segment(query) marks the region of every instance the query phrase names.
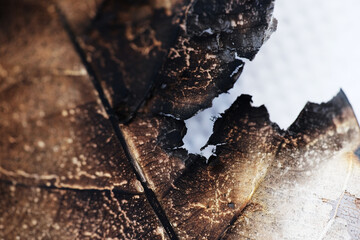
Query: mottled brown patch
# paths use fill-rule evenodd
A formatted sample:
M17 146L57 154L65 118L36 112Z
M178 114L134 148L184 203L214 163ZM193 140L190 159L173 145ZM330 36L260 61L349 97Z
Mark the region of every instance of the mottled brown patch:
M34 185L38 184L80 189L120 189L126 191L136 192L135 184L137 180L127 160L119 142L112 131L112 127L106 116L102 115L104 110L95 102L70 109L65 109L60 112L33 119L18 121L11 119L12 112L3 112L3 117L0 123L0 127L2 134L0 141L0 174L1 178ZM10 126L4 126L4 121L11 121ZM0 106L4 105L3 101Z
M29 184L38 184L81 189L104 188L110 189L117 188L126 191L137 192L134 185L137 180L117 138L114 134L106 113L101 105L87 73L60 22L53 5L40 1L33 1L17 2L6 3L2 10L6 9L10 13L19 14L6 30L7 34L0 37L0 51L4 53L1 57L1 64L6 67L8 74L3 79L4 92L0 96L0 129L1 133L0 144L0 178L21 182ZM15 51L18 47L23 51ZM33 8L33 12L28 11Z
M130 195L109 191L82 191L27 187L8 184L1 182L0 187L2 194L0 201L0 238L9 239L39 239L103 239L107 238L116 239L167 239L163 230L152 209L143 195Z

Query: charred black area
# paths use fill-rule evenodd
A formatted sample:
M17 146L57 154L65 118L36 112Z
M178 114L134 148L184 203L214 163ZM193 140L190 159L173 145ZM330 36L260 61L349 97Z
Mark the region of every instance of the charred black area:
M201 158L205 163L205 158L199 155L195 154L189 154L186 149L182 148L183 144L183 138L187 131L187 129L183 121L174 119L170 117L164 117L168 121L164 121L159 134L156 141L159 146L165 151L166 151L168 155L180 159L185 163L186 167L190 166L194 161L199 161Z
M169 121L164 121L164 124L160 130L160 131L159 135L157 139L158 143L162 148L167 149L173 149L179 147L183 145L183 141L182 140L185 135L187 131L186 127L184 122L179 120L173 119L170 118ZM163 117L166 118L168 117Z
M126 121L132 118L134 114L147 98L153 86L155 80L169 49L173 44L177 36L179 29L179 25L174 23L179 16L177 16L178 12L182 5L174 6L171 14L166 13L164 9L157 9L148 1L126 2L109 0L106 3L92 23L92 25L87 29L86 34L81 34L82 47L84 48L92 66L109 98L111 105L115 110L121 121Z
M233 142L233 138L228 135L230 131L234 130L234 126L236 128L235 132L248 131L250 127L260 128L269 125L280 135L284 134L277 124L271 122L269 118L269 114L265 106L255 107L251 106L252 101L252 97L249 95L242 95L238 97L228 110L227 110L215 121L213 129L213 133L210 137L207 143L203 148L207 147L209 145L215 145L222 144L217 147L216 154L219 154L220 149L225 148L233 148L232 143L237 144L237 141ZM247 124L251 121L251 127Z
M179 36L175 45L171 48L168 56L164 63L156 80L153 95L144 108L153 113L163 113L170 114L180 119L188 119L203 109L211 107L213 99L232 88L242 71L244 64L240 57L253 59L261 46L269 37L276 27L276 21L272 20L273 1L252 2L248 1L231 1L227 2L213 1L209 3L202 1L195 1L189 5L189 9L185 16Z
M273 0L249 1L215 1L217 0L207 1L201 0L192 5L186 19L187 33L192 36L197 36L216 35L224 47L234 49L238 52L238 56L252 60L263 43L268 37L270 37L263 33L269 28L274 30L276 27L276 21L272 22L269 12L273 12L274 4ZM249 41L249 36L253 37L253 41Z
M308 102L292 125L287 130L284 135L284 140L279 150L278 154L280 161L285 161L290 166L296 168L300 166L303 171L319 168L322 163L339 151L345 146L349 144L348 139L355 139L358 133L357 130L358 124L350 104L344 92L341 89L338 94L334 98L327 102L319 104ZM315 164L309 159L321 158L323 161ZM340 130L345 128L342 125L346 127L346 131ZM320 157L318 153L322 153Z
M196 53L183 54L179 57L166 62L159 74L153 94L145 108L149 108L153 114L161 113L170 114L180 119L187 119L193 116L198 112L204 109L211 107L213 99L225 92L231 89L243 70L244 62L235 58L236 53L235 49L218 48L215 35L208 37L198 37L190 40L185 45L190 48L195 48ZM189 56L190 66L187 66L187 59ZM207 59L203 56L211 56L212 59Z
M340 92L332 99L328 102L319 104L308 102L295 121L288 129L286 132L285 138L292 140L296 147L300 146L304 146L315 139L320 138L320 136L325 135L330 131L336 132L337 125L345 123L350 118L355 118L350 104L346 96L341 89ZM332 137L333 148L335 151L341 149L343 144L343 138L349 137L355 134L354 129L349 129L346 133L344 132ZM288 143L289 148L292 144L293 143Z
M348 108L352 108L346 96L342 90L332 99L328 102L319 104L308 102L295 121L287 130L289 135L314 135L313 138L317 137L315 133L319 134L323 133L330 128L336 128L334 121L335 117L339 122L343 122L347 117L343 112Z

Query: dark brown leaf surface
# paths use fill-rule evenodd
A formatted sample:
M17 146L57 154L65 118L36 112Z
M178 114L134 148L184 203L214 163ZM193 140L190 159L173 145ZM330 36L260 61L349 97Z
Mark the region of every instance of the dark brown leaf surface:
M45 3L29 1L25 3L19 2L12 2L1 8L11 15L17 14L24 18L16 17L16 35L7 34L8 39L4 36L0 38L2 58L1 65L6 66L7 72L2 85L4 89L0 97L0 108L1 114L0 125L1 133L0 170L2 178L18 181L22 180L29 184L34 183L59 186L83 188L104 188L111 189L115 187L123 188L127 191L135 191L136 177L126 159L120 143L115 136L107 115L99 102L97 95L81 62L73 48L55 13L54 6ZM19 47L23 51L14 51ZM29 15L29 8L34 11ZM25 62L20 66L17 62ZM33 42L40 45L33 46Z
M58 239L101 239L108 237L123 239L163 239L168 237L143 192L142 186L125 156L124 150L115 134L108 117L87 74L68 37L55 11L55 6L44 1L13 1L1 3L2 19L1 24L5 29L0 36L1 67L5 69L1 78L0 110L1 114L0 125L0 176L1 182L0 239L29 238ZM6 21L10 20L9 27L4 27Z
M140 115L129 124L121 126L129 149L134 160L138 163L142 173L150 188L154 190L157 194L161 195L169 189L173 183L182 173L189 164L196 159L200 158L201 156L189 155L185 149L178 148L183 145L182 138L186 132L185 124L181 121L166 117L156 117L148 118L148 117Z

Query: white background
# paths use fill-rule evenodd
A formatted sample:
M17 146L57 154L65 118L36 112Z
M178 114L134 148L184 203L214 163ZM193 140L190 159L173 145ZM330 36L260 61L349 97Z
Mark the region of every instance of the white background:
M213 123L210 119L227 109L236 98L243 93L253 95L254 106L265 105L270 113L270 119L285 129L294 121L307 101L320 103L331 99L342 88L352 104L356 115L360 118L360 0L276 0L274 15L278 22L278 28L265 44L252 62L246 62L243 73L229 94L223 94L213 101L213 108L205 110L194 117L186 121L188 132L184 139L185 146L191 153L200 153L200 147L204 145L211 134ZM201 154L210 155L211 147Z

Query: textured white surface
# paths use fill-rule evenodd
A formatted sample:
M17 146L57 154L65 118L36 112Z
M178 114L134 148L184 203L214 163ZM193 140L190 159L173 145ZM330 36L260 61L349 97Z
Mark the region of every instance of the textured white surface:
M203 111L187 121L188 133L184 139L185 146L191 153L200 153L200 148L204 145L211 134L213 123L210 119L227 109L236 98L243 93L252 95L255 106L265 104L270 114L270 119L278 124L283 128L287 128L295 119L307 101L320 103L329 100L342 88L347 95L358 117L360 117L360 13L360 1L356 0L304 0L300 1L276 0L274 16L278 19L278 29L265 44L252 62L247 62L241 76L229 94L224 94L213 101L213 108ZM202 154L209 156L212 149L207 149Z

